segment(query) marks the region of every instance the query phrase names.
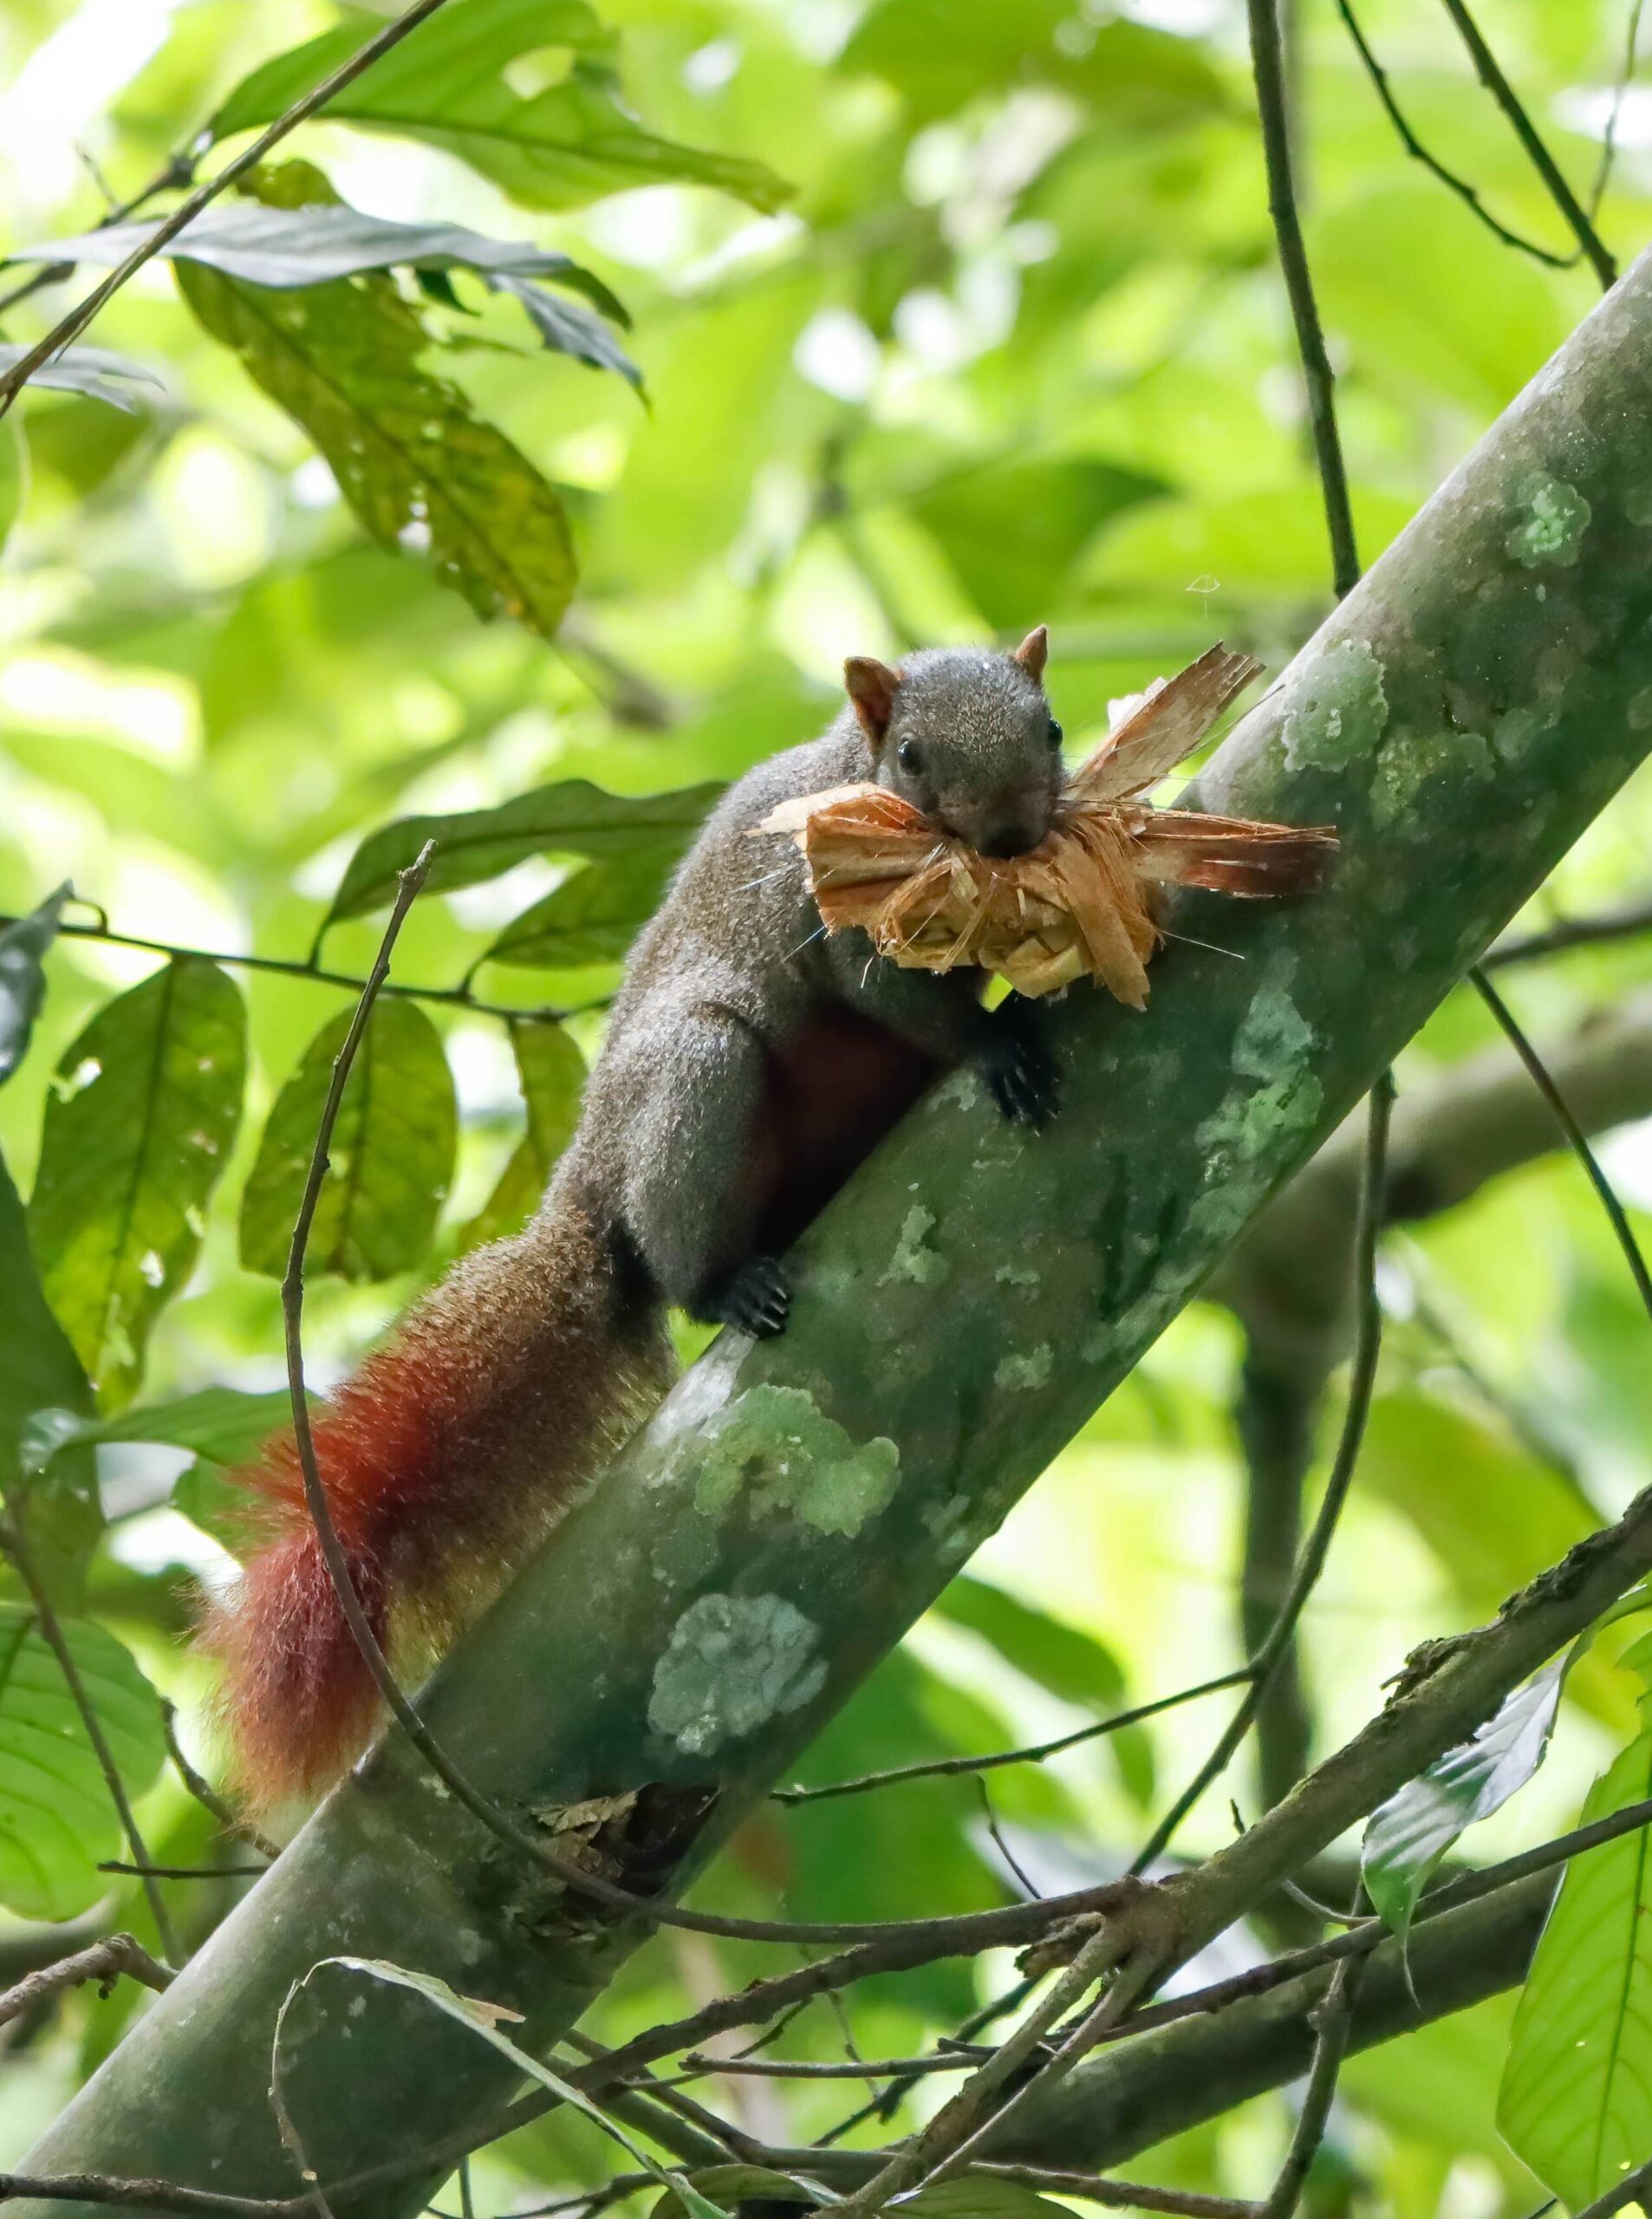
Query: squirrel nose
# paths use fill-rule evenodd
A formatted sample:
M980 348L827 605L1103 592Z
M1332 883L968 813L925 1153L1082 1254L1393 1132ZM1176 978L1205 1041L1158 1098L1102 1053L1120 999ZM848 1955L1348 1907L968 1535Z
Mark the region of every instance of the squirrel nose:
M1042 830L1021 818L997 823L985 830L975 843L979 853L992 859L1005 859L1024 854L1037 845L1043 836Z

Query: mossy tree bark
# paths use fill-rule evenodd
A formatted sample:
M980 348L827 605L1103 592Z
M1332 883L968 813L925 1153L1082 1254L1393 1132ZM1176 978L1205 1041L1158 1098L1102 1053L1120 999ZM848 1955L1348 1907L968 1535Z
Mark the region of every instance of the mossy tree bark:
M1652 260L1643 260L1590 317L1235 732L1199 785L1208 806L1340 829L1345 847L1328 892L1286 908L1191 902L1140 1018L1086 992L1054 1012L1066 1087L1062 1118L1033 1137L1002 1124L970 1080L949 1081L914 1113L804 1243L791 1328L773 1344L725 1337L712 1350L428 1689L428 1720L479 1785L519 1813L638 1794L614 1826L622 1872L641 1883L673 1857L684 1880L909 1625L1239 1238L1257 1209L1339 1121L1652 745ZM42 2139L28 2169L143 2174L265 2195L297 2187L267 2095L274 2019L292 1983L337 1952L393 1958L525 2014L524 2039L543 2047L569 2026L634 1940L522 1873L393 1735L326 1807ZM282 2088L323 2181L491 2117L511 2088L500 2060L416 2000L324 1971L288 2014ZM334 2204L342 2216L417 2209L420 2185Z

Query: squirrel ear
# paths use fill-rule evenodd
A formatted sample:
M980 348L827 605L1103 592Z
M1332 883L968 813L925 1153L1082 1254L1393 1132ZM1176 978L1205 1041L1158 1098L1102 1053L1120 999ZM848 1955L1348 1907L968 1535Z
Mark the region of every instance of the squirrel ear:
M901 681L901 674L872 657L855 656L845 660L844 680L849 697L875 753L881 750L894 708L894 695Z
M1013 658L1036 683L1040 682L1048 656L1048 634L1046 627L1039 625L1029 633L1013 653Z

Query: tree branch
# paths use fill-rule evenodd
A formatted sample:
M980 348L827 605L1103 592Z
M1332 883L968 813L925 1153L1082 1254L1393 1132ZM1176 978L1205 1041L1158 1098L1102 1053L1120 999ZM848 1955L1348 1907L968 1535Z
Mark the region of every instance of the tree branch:
M129 1975L157 1992L164 1991L174 1976L169 1968L159 1963L130 1933L115 1933L30 1973L0 1996L0 2026L20 2016L69 1988L96 1982L106 1994L120 1975Z

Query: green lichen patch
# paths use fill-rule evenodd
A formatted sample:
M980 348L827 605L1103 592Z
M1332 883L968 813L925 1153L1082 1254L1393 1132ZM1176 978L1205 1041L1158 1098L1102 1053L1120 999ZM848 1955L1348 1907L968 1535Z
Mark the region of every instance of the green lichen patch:
M994 1372L994 1387L1002 1391L1037 1391L1047 1383L1053 1368L1053 1349L1048 1344L1041 1344L1030 1351L1007 1355L1000 1360Z
M647 1715L648 1726L688 1755L711 1755L726 1741L744 1738L771 1718L797 1709L818 1692L825 1679L826 1664L817 1653L819 1630L794 1604L776 1594L741 1597L714 1593L699 1597L678 1619L654 1672Z
M1408 817L1415 817L1419 829L1423 829L1416 805L1421 791L1432 780L1446 778L1456 782L1489 778L1494 767L1492 750L1484 736L1476 732L1447 731L1405 737L1402 743L1385 747L1370 789L1373 823L1386 830L1402 823Z
M1041 1276L1037 1270L1029 1266L1009 1262L998 1266L994 1272L995 1283L1025 1292L1036 1292L1041 1285Z
M1389 713L1380 661L1365 641L1343 641L1313 656L1292 689L1281 731L1286 762L1291 768L1341 769L1372 752L1382 733Z
M705 1516L720 1519L740 1500L755 1517L790 1513L821 1532L851 1536L891 1501L899 1477L899 1455L894 1441L881 1435L859 1445L802 1388L761 1383L735 1397L706 1426L699 1437L694 1505Z
M1498 717L1493 723L1491 739L1496 756L1505 762L1517 761L1529 747L1546 739L1555 729L1558 713L1551 707L1535 704L1516 706Z
M936 1286L945 1282L951 1271L946 1258L928 1243L937 1221L934 1213L921 1205L914 1205L906 1213L888 1266L880 1277L880 1285L907 1282L924 1286Z
M1239 1075L1265 1081L1305 1064L1316 1037L1288 992L1285 983L1295 966L1292 961L1272 966L1252 999L1236 1035L1232 1066Z
M1548 566L1570 567L1577 562L1592 511L1590 503L1576 488L1562 480L1540 477L1528 482L1523 495L1525 514L1505 538L1506 551L1526 569Z

